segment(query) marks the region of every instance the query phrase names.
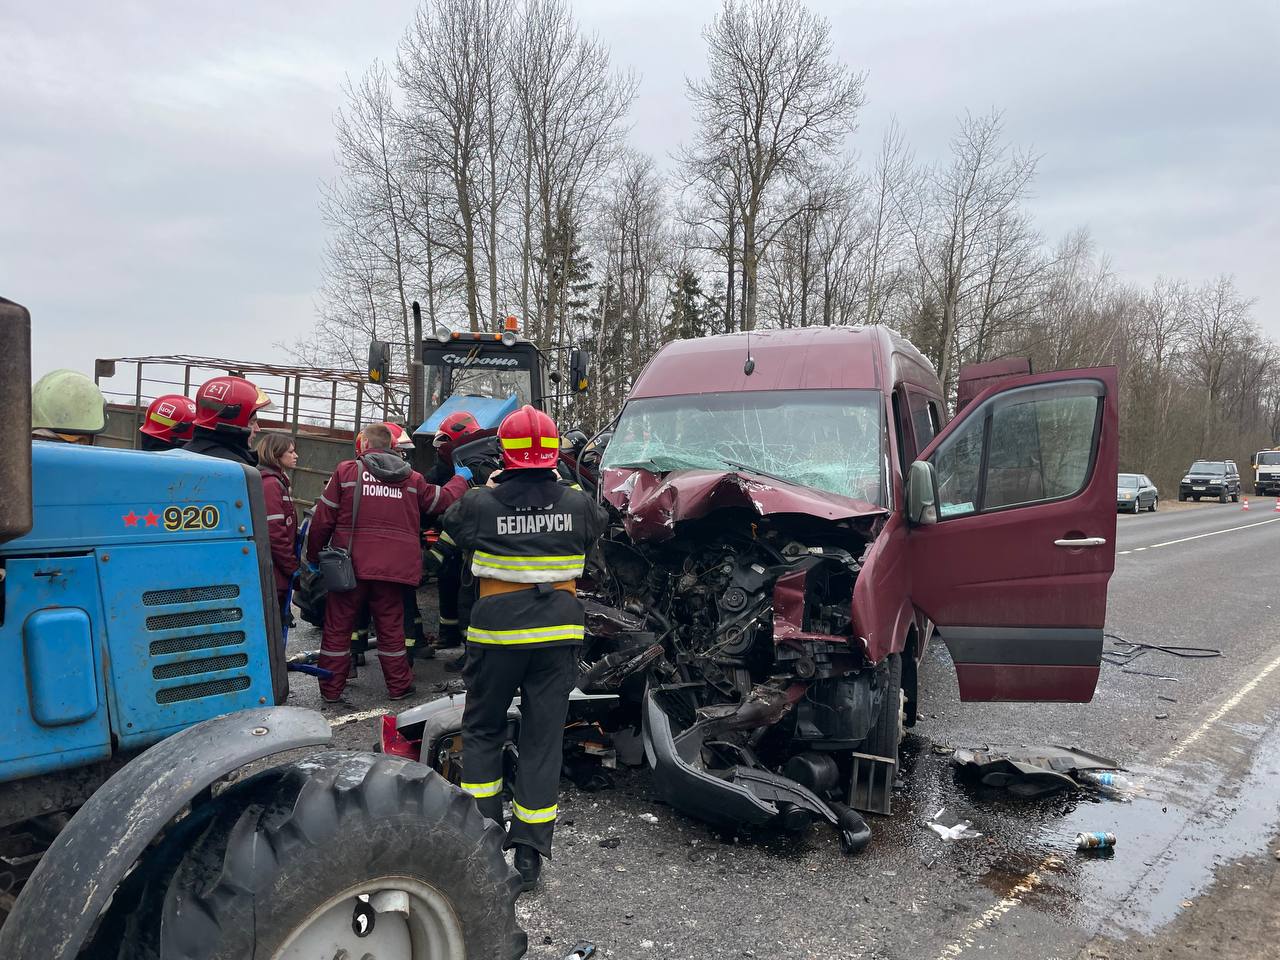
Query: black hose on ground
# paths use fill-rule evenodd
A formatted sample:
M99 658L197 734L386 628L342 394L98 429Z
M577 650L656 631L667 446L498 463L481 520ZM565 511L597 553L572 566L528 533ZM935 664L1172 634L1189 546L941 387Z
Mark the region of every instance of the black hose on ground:
M828 805L837 816L840 835L842 852L846 855L852 855L861 851L871 840L871 829L862 816L850 806L838 801L829 801Z

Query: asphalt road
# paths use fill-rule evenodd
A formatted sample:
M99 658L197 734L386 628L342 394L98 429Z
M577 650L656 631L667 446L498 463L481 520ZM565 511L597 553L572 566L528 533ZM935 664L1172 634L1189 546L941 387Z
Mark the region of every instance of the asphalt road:
M922 677L922 719L909 736L893 816L872 818L873 840L861 855L843 857L832 832L818 828L799 838L728 841L672 811L654 796L643 770L620 772L612 789L588 794L565 785L555 854L538 891L521 899L519 909L535 958L562 958L578 941L592 941L602 957L705 958L771 957L880 958L1197 956L1210 949L1221 958L1272 956L1280 911L1280 871L1271 854L1280 831L1280 517L1271 498L1250 498L1249 512L1237 504L1164 504L1158 513L1119 517L1116 572L1111 582L1108 631L1134 641L1220 649L1222 657L1190 660L1152 651L1124 666L1105 665L1095 700L1089 705L961 704L945 647L928 650ZM1117 759L1144 791L1129 803L1064 795L1026 801L958 777L944 752L948 747L1044 743L1071 745ZM349 691L354 705L330 712L338 746L368 747L386 695L375 665ZM923 822L941 808L971 821L982 838L944 843ZM1072 838L1081 830L1110 830L1119 837L1113 857L1078 855ZM446 677L438 660L416 666L421 699ZM316 703L314 680L293 675L294 703ZM299 631L295 644L316 646L314 635Z

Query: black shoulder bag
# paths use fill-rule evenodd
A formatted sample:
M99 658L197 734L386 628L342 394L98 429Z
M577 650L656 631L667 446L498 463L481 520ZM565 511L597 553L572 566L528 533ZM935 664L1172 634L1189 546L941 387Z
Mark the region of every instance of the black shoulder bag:
M332 536L328 545L319 551L318 561L321 577L328 592L346 592L356 589L357 583L351 552L355 532L362 487L364 466L362 461L356 460L357 466L350 531L346 548L333 546Z

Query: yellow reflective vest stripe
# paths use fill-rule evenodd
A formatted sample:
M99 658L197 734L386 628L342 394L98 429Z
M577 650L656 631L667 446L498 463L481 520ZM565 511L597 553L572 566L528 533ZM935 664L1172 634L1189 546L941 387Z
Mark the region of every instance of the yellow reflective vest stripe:
M493 630L480 628L472 624L467 629L466 635L467 641L473 643L499 645L523 645L564 641L583 641L585 632L582 624L568 624L507 630Z

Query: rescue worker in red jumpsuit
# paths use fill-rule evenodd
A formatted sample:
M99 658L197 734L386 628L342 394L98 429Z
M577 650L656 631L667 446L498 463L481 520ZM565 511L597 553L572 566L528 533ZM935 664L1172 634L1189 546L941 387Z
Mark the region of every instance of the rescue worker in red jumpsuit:
M197 410L195 402L183 395L167 394L158 397L149 404L140 429L142 450L156 452L180 448L188 441L192 439Z
M256 447L262 479L275 585L283 623L290 623L290 611L285 602L292 579L298 568L297 547L297 519L295 507L291 497L291 483L287 471L297 468L298 458L294 442L289 436L276 433L263 433Z
M583 493L557 481L559 436L553 420L528 404L505 418L498 431L505 467L490 486L474 489L446 512L442 526L467 555L479 590L467 627L466 700L462 727L464 782L460 785L474 796L483 815L502 822L503 756L508 708L515 693L521 693L518 776L513 790L513 815L507 840L526 891L537 883L542 857L550 854L555 821L568 699L578 677L579 648L584 638L584 610L576 595L576 579L582 574L587 553L607 525L606 511Z
M377 631L378 654L391 700L400 700L414 692L412 672L405 655L403 586L416 587L421 577L420 531L422 519L446 509L466 491L470 473L463 468L443 486L431 485L391 448L394 439L384 423L364 427L363 436L367 452L355 459L338 464L316 506L304 554L313 564L322 548L331 542L350 551L357 582L355 590L328 593L318 666L332 672L332 676L319 682L324 701L339 704L349 672L351 636L360 608L367 603Z
M444 650L462 645L462 631L459 616L459 594L462 587L462 555L450 541L446 532L434 552L438 561L437 582L439 614L439 629L437 647ZM427 477L431 482L442 483L454 470L453 451L468 438L479 431L479 422L467 411L456 411L443 419L433 440L437 461ZM452 670L461 669L462 658L446 666Z
M219 376L209 380L198 389L195 399L197 410L194 426L194 436L183 448L188 452L244 463L256 467L258 462L257 454L250 448L250 441L258 431L257 413L272 403L263 390L249 381L239 377Z

